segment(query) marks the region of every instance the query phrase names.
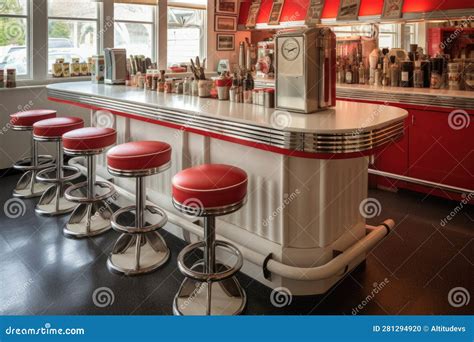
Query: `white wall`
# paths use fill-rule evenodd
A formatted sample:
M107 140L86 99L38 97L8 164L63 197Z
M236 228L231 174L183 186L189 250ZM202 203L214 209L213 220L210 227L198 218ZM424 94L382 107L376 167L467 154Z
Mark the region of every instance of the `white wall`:
M83 118L88 126L89 124L89 110L83 109L65 104L56 103L48 100L45 86L38 86L34 87L25 87L13 89L0 89L0 169L5 169L11 167L16 160L29 156L30 146L30 133L14 131L10 128L9 121L9 115L19 111L31 109L52 109L57 110L59 116L78 116ZM54 155L54 145L50 143L40 143L40 151L42 154L47 153Z

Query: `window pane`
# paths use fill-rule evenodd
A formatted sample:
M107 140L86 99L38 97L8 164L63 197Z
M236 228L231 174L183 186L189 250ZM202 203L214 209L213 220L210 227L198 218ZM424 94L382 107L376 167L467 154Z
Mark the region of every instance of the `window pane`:
M168 51L167 62L168 66L181 63L189 63L190 59L198 56L205 57L201 54L205 52L204 45L204 34L206 31L205 19L206 11L202 10L178 8L171 8L168 9Z
M114 4L114 19L117 21L124 20L128 21L153 22L153 13L155 9L155 6L142 5L118 4Z
M179 28L177 29L168 29L168 65L170 66L174 64L185 63L189 63L190 59L194 59L195 57L200 55L200 28Z
M118 23L115 23L114 29L115 43L115 47L120 48L125 48L127 51L127 55L144 55L147 57L154 58L153 50L152 34L153 24Z
M48 0L48 15L51 17L59 17L91 19L96 19L98 15L97 12L97 3L90 0Z
M80 58L81 63L87 61L87 58L97 53L97 25L95 21L65 20L49 20L48 29L49 33L48 46L48 54L49 52L48 63L49 71L51 71L52 64L59 58L64 58L65 62L71 62L71 58Z
M27 0L0 0L0 14L8 14L23 15L27 15Z
M27 19L11 18L4 18L0 17L0 69L15 68L18 75L24 75L28 73L27 62Z
M383 33L379 34L379 47L382 48L388 48L390 49L395 47L394 40L394 35L392 34L381 34Z

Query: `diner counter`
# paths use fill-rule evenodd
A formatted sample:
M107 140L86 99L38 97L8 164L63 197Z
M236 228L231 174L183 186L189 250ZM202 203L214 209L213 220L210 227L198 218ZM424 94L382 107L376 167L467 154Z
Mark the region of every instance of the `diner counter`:
M215 138L237 142L251 143L256 147L274 147L276 152L289 153L299 153L303 157L322 157L335 154L348 156L352 153L363 153L368 154L390 141L401 137L404 131L403 122L408 112L402 109L384 105L338 101L336 108L308 115L280 111L255 105L173 94L166 94L129 87L93 84L89 82L76 82L55 84L47 86L49 99L73 104L97 110L103 109L119 115L124 114L178 128L204 133Z
M248 189L247 204L238 212L217 218L217 232L220 239L227 239L242 250L245 260L243 272L270 287L286 287L295 295L322 294L364 260L369 247L375 244L385 236L393 222L368 230L360 206L367 198L369 156L379 147L384 148L404 135L407 110L384 105L339 101L336 108L308 115L283 112L252 105L172 94L165 94L122 86L109 86L81 82L49 85L47 90L49 99L91 109L91 124L100 127L114 127L117 132L117 143L148 140L166 141L172 148L171 168L164 173L147 178L147 199L166 211L171 224L165 227L170 233L188 241L197 233L202 231L193 218L176 211L172 204L171 193L172 176L189 167L210 163L234 165L244 169L248 176ZM133 196L134 183L130 179L114 177L112 181L119 194L117 206L131 205L125 200ZM97 161L97 176L111 179L104 156ZM85 168L79 160L71 159L72 165Z

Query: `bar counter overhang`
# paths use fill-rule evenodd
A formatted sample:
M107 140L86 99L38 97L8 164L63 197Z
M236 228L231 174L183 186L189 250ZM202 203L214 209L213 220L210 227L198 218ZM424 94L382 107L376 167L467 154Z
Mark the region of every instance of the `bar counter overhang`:
M244 209L218 220L218 235L240 245L246 259L243 272L271 287L285 286L295 295L317 294L325 292L345 274L365 260L366 251L385 235L385 229L366 229L363 205L367 204L369 156L403 136L405 120L408 114L406 110L384 105L339 101L334 109L310 115L297 114L244 104L172 94L164 94L117 86L107 86L81 82L48 85L48 99L91 109L91 122L99 126L114 126L118 133L118 143L139 140L160 140L168 142L173 147L172 168L161 175L151 177L148 181L148 199L168 211L170 221L185 230L170 226L168 230L179 237L189 239L189 231L199 236L202 229L191 218L180 215L172 206L171 195L171 177L183 169L203 163L225 163L242 167L249 175L249 190L248 201ZM132 183L116 178L114 182L123 196L119 201L131 196ZM98 175L110 179L103 159L98 162ZM273 264L281 266L281 276L270 272Z

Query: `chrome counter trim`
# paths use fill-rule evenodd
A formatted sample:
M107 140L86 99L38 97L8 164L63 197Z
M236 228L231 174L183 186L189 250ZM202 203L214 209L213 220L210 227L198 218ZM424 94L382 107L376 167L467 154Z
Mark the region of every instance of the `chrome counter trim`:
M312 133L287 131L231 121L223 119L213 118L187 112L162 108L154 106L79 94L67 91L48 89L48 96L55 99L68 101L103 109L137 116L183 127L233 138L292 151L322 154L338 154L366 152L384 145L403 136L404 132L404 120L398 120L381 129L366 130L362 127L358 130L342 133Z

